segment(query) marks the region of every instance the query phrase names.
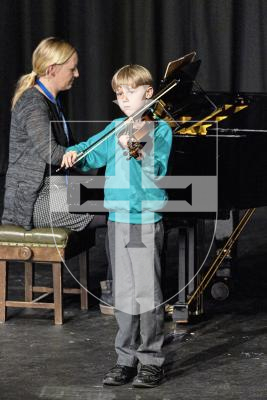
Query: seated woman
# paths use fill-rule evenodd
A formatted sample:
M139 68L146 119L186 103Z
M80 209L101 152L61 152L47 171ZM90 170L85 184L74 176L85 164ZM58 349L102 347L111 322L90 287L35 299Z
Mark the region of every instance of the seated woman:
M79 78L77 52L73 46L65 41L52 36L41 41L33 53L32 60L32 72L23 76L19 79L12 103L12 113L10 135L9 163L6 177L4 207L2 223L19 225L29 230L35 227L65 227L75 231L80 231L87 227L105 224L105 215L99 215L95 218L88 213L72 214L68 212L65 178L63 172L52 179L51 176L60 164L66 148L74 143L70 128L64 116L58 94L71 88L75 78ZM51 190L56 192L54 198L57 204L53 208L53 201L51 201ZM55 123L50 121L60 121Z

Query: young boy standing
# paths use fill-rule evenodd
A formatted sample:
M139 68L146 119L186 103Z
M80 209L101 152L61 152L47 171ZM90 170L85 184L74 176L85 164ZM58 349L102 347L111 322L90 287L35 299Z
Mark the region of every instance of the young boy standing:
M108 233L110 254L113 277L113 290L115 309L115 315L119 328L115 342L115 348L117 355L117 364L106 375L103 381L104 385L122 385L132 381L133 387L156 387L163 379L163 369L164 357L162 353L164 318L162 302L160 257L163 244L163 233L162 215L158 211L168 202L165 190L158 187L157 182L165 175L172 142L172 131L165 121L157 119L142 140L144 146L135 158L130 158L128 152L132 131L143 129L144 122L135 120L128 124L124 132L111 136L80 161L78 166L84 170L106 166L105 198L103 206L109 210ZM147 103L153 94L151 73L145 68L138 65L126 65L116 72L112 80L112 88L116 94L119 107L128 118ZM87 141L68 148L62 160L62 166L71 167L76 159L78 154L109 132L124 119L117 119L107 126L104 130Z

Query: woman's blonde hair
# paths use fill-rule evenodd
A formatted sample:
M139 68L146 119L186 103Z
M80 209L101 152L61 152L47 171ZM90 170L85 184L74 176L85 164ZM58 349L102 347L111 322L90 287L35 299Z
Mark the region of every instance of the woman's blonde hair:
M32 57L32 72L28 74L21 76L17 83L16 89L12 101L12 110L16 103L23 93L29 88L33 87L35 84L36 76L40 77L45 75L48 67L54 64L64 64L72 55L76 50L71 44L62 39L54 37L48 37L41 41L34 51Z
M144 67L140 65L134 64L132 65L126 65L119 69L114 75L111 82L111 85L114 92L122 85L128 85L135 88L141 85L147 85L152 86L153 80L151 73Z

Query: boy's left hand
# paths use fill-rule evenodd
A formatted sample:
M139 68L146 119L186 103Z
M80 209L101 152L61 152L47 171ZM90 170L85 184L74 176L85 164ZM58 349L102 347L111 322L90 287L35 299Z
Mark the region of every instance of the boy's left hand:
M122 145L120 146L126 149L128 148L127 142L128 144L129 138L130 138L128 134L124 134L120 136L118 140L119 140L119 144Z

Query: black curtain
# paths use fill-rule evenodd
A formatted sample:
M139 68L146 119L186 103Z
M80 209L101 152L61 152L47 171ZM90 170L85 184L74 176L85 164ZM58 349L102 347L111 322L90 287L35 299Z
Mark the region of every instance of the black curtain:
M68 40L78 49L80 77L70 92L64 95L69 119L79 120L109 120L119 114L113 101L114 97L110 85L110 80L114 72L124 64L133 63L142 64L151 70L157 84L163 75L168 62L194 50L202 61L198 81L206 91L247 92L267 92L267 1L263 0L0 0L0 45L1 57L0 70L1 82L0 125L1 139L0 162L0 174L4 174L7 166L10 113L10 102L16 82L20 75L31 71L31 54L39 42L45 37L54 35L63 37ZM86 139L89 131L81 129L77 134L77 139Z

